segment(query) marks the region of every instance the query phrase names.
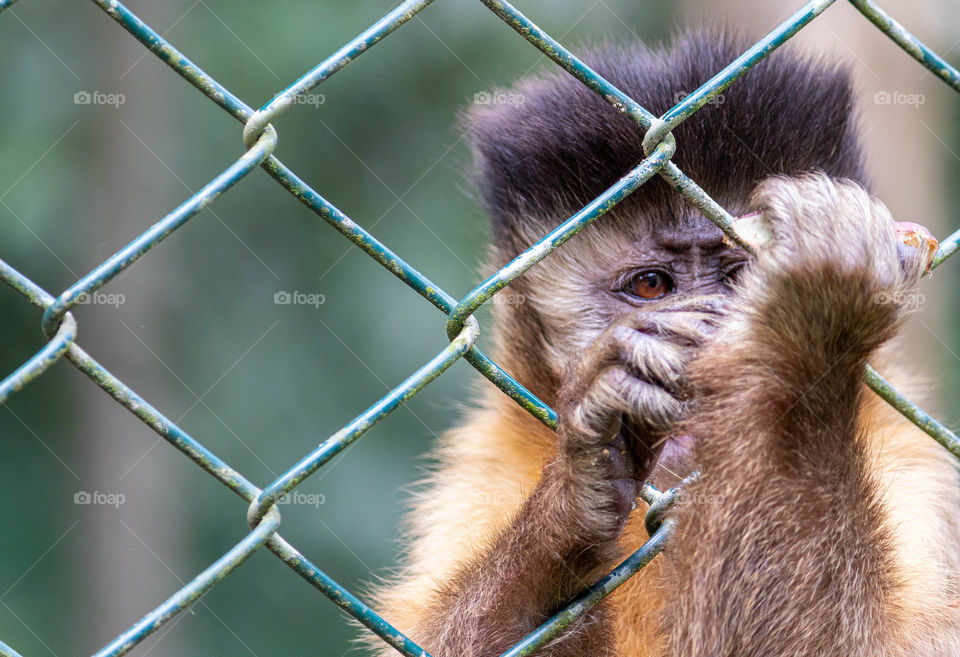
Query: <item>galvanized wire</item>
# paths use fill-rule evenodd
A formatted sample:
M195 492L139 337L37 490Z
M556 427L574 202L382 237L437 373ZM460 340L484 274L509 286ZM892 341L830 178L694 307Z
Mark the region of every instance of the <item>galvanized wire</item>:
M156 433L248 503L249 532L235 546L143 618L96 653L97 657L123 655L191 604L264 545L314 587L404 655L421 657L428 654L311 562L277 533L281 518L274 504L318 469L462 358L548 427L556 428L556 413L505 372L475 345L481 329L473 314L484 303L658 173L729 236L742 244L732 229L732 216L671 161L677 146L671 131L832 5L834 0L813 0L659 118L605 80L505 0L480 0L495 14L546 55L628 117L647 129L644 146L647 157L623 178L459 300L452 297L311 188L272 154L278 139L273 124L303 95L325 81L435 1L407 0L277 94L258 111L250 108L116 0L91 0L172 69L242 124L245 152L201 190L55 298L0 259L0 279L43 311L40 325L49 342L0 384L0 404L63 357ZM86 296L101 288L258 166L262 167L286 190L403 282L447 315L449 346L262 490L193 438L96 361L76 343L77 323L69 310ZM640 495L650 506L646 522L652 537L629 558L503 655L521 657L540 647L654 558L672 534L672 522L662 518L675 496L675 491L660 492L646 484ZM862 14L919 62L959 93L960 73L869 0L849 0ZM896 390L873 369L867 368L866 382L895 408L960 459L960 438ZM959 248L959 230L944 240L933 264L938 266ZM0 641L0 655L20 657L16 651ZM17 0L0 0L1 12Z

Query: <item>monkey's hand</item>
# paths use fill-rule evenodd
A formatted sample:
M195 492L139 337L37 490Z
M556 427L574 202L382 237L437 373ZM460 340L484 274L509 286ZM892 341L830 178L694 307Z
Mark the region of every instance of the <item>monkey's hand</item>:
M558 397L558 429L559 452L553 474L561 479L564 502L576 515L575 522L593 540L616 539L634 505L639 483L647 478L675 421L681 416L684 406L686 364L723 315L725 304L723 297L700 297L637 308L603 331L578 361L570 365Z
M889 610L900 607L896 594L903 571L890 550L892 532L881 495L882 465L867 440L890 440L890 449L913 453L893 426L888 436L868 438L863 425L864 367L874 350L897 331L934 244L926 239L900 241L890 212L857 184L811 173L797 178L771 178L758 187L752 202L770 228L770 240L757 248L757 258L742 271L729 317L687 370L696 410L684 417L682 430L695 438L694 455L701 477L690 484L673 511L677 529L669 548L672 598L665 612L671 627L669 655L862 656L893 655L890 633L896 625Z
M832 179L821 173L791 178L775 177L758 186L751 203L761 212L773 235L769 243L758 249L757 259L743 275L737 306L745 310L748 335L738 336L760 346L757 356L771 359L769 365L784 374L793 386L827 373L843 376L861 366L872 352L894 334L906 310L918 299L915 286L927 266L935 241L915 238L911 244L898 240L894 222L888 210L855 182Z

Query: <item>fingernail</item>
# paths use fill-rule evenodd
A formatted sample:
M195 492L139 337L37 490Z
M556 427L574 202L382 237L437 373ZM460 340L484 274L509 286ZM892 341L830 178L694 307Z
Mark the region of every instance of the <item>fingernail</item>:
M924 269L925 273L930 271L934 259L939 248L939 242L926 227L913 222L895 222L894 227L895 233L898 240L901 244L909 248L922 249L925 244L928 247L927 258Z
M737 235L747 244L752 247L762 247L771 241L772 237L771 229L769 223L760 212L754 212L749 214L736 217L733 220L733 228Z

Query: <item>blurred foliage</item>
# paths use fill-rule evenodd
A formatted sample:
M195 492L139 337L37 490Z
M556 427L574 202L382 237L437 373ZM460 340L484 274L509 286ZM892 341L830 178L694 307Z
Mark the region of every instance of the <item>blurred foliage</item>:
M297 202L262 171L256 171L103 290L125 297L122 305L77 308L82 346L183 428L259 485L265 485L445 346L444 321L438 312ZM244 504L109 399L69 365L61 362L0 409L0 475L5 483L0 525L10 528L0 538L0 637L26 655L89 653L102 646L239 540L246 528ZM22 2L0 15L0 145L0 241L4 259L56 294L179 204L242 153L241 126L147 52L93 4ZM295 108L280 119L278 156L330 201L455 296L476 285L487 227L464 183L469 157L457 127L457 115L474 97L548 65L545 58L477 2L438 2L316 90L324 102ZM397 561L399 515L435 436L451 425L471 398L477 375L462 362L300 487L323 496L323 506L285 506L282 534L337 580L359 593ZM259 106L393 6L383 1L253 3L224 0L130 1L128 6L212 76L255 107ZM343 654L357 633L334 606L268 553L259 553L147 645L140 654ZM589 4L536 0L520 7L566 44L666 35L670 25L670 3L611 0ZM0 285L0 372L10 372L42 345L38 312ZM123 493L126 502L118 509L74 505L79 490ZM322 294L320 307L273 304L278 290ZM122 105L77 105L75 92L124 94ZM109 573L115 590L103 591L102 578ZM99 553L129 556L101 563Z

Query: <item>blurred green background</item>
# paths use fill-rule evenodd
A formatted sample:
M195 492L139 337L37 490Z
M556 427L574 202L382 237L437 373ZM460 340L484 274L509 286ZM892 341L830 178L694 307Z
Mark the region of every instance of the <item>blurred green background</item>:
M286 193L262 171L255 171L102 291L118 302L78 306L79 344L155 406L258 485L264 486L445 346L443 316ZM247 530L244 504L120 407L63 361L0 407L0 638L26 656L90 654L121 632L231 547ZM0 18L0 257L56 295L199 189L243 152L239 125L150 54L91 3L22 0ZM453 295L462 296L478 282L487 229L463 178L470 158L457 130L457 113L482 93L550 64L477 1L439 1L316 90L324 102L292 108L280 119L278 156L321 194ZM324 503L284 506L282 533L311 560L352 591L360 592L397 563L399 518L436 435L450 427L471 399L478 374L462 362L297 489ZM132 0L126 5L220 82L255 108L394 6L377 0L254 2L228 0ZM357 634L336 607L263 550L137 650L136 654L343 655ZM668 37L676 22L694 16L718 21L745 20L738 9L715 3L541 0L518 3L521 9L564 44ZM909 148L938 177L920 176L927 189L888 190L911 215L920 199L937 207L942 218L916 217L945 235L959 200L944 181L957 179L956 98L883 39L867 43L896 58L929 96L923 108L869 108L900 113L875 120L929 127ZM935 364L941 416L955 424L960 414L945 401L954 398L958 322L949 298L955 265L939 271L920 320L934 339L919 329L917 361ZM0 376L12 371L43 345L37 310L0 285ZM942 6L932 2L927 41L946 50L957 36L935 19ZM322 295L323 305L276 305L273 296L282 291ZM74 504L80 491L123 495L120 506ZM77 92L123 94L118 106L75 103ZM871 58L847 36L843 48L854 65L870 67ZM780 3L765 27L771 28L799 3ZM886 83L864 76L861 89L868 100ZM905 176L879 157L889 176ZM886 143L889 132L869 126Z

